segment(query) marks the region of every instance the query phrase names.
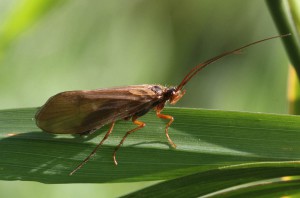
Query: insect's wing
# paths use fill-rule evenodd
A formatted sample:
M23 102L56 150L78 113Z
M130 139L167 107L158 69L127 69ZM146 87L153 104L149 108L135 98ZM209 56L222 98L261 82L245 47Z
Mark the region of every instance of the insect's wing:
M145 109L150 109L154 103L158 100L157 95L145 85L133 86L120 88L84 91L75 91L63 92L56 95L49 99L36 115L36 121L38 126L45 131L53 133L63 133L68 134L79 133L83 133L91 130L100 128L104 125L120 119L129 118L139 111Z
M93 108L100 108L103 104L105 107L106 99L94 101L92 103L88 104L82 91L71 91L67 92L60 93L50 98L42 108L39 111L36 115L36 122L39 127L45 131L53 133L64 133L68 134L84 132L90 130L89 127L85 128L82 123L85 118L90 114L94 112Z

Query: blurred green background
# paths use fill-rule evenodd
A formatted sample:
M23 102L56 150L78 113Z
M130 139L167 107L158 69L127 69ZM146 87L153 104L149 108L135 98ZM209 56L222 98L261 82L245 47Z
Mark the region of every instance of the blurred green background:
M191 0L187 1L171 0L167 1L151 0L106 1L102 0L81 1L53 0L0 0L0 109L41 106L49 97L61 91L83 89L92 89L139 84L177 85L193 66L225 51L234 49L250 42L278 34L265 2L260 0L245 1L235 0ZM241 54L228 57L208 67L197 75L186 87L188 93L176 106L258 112L287 113L287 72L288 60L281 41L277 39L249 48ZM113 197L136 190L154 182L121 184L47 185L31 182L2 182L0 184L0 197L28 197L38 193L40 198L57 197L80 197L84 196L95 197Z

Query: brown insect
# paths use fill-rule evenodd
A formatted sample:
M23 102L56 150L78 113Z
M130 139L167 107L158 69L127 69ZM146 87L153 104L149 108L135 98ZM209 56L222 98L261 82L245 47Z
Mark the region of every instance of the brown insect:
M168 120L165 130L166 137L173 148L176 148L176 146L169 136L168 131L169 127L174 120L172 116L161 113L167 101L171 104L175 104L185 93L184 86L201 70L208 65L228 55L238 53L243 49L255 44L272 39L287 36L291 34L286 34L263 39L246 45L237 49L223 53L196 66L185 76L178 86L174 87L166 87L159 85L138 85L96 90L81 91L69 91L60 93L50 98L41 108L37 113L35 117L37 126L47 132L58 134L90 134L105 125L110 123L110 128L101 141L91 153L91 154L82 161L70 174L71 175L79 169L95 154L98 149L108 137L111 133L117 120L130 120L138 126L127 132L115 149L113 156L114 162L117 166L116 153L120 147L124 142L128 135L144 127L147 124L137 119L153 108L156 112L157 117Z

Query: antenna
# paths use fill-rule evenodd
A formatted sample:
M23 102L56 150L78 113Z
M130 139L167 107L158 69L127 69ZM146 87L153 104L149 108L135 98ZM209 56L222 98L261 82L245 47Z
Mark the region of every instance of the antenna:
M290 33L282 35L276 36L275 36L267 38L253 42L231 51L225 52L204 62L199 64L189 71L189 72L183 79L180 84L176 87L176 91L178 91L182 89L196 74L208 65L215 62L220 59L228 55L234 54L240 52L241 52L241 50L253 45L269 40L273 39L278 38L286 37L291 35Z

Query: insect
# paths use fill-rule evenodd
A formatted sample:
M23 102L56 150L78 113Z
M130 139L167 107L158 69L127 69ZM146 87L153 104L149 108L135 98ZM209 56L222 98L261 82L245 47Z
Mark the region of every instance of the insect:
M196 74L208 65L228 55L238 53L243 49L248 47L271 39L288 36L291 34L286 34L267 38L248 44L231 51L225 52L202 63L192 68L179 84L175 87L166 87L159 85L151 85L147 84L121 87L104 89L92 90L66 91L53 96L46 102L36 114L36 123L38 127L47 132L57 134L90 134L99 129L105 125L110 124L109 129L104 137L96 147L70 174L71 175L83 166L95 153L112 132L116 121L121 120L130 120L137 126L126 133L114 150L113 157L113 161L117 166L116 153L124 142L128 135L142 128L147 124L137 119L152 109L156 112L157 117L168 121L165 128L165 134L170 145L175 149L176 146L169 136L168 130L174 119L171 115L166 115L161 113L166 103L174 104L183 97L186 91L183 88Z

